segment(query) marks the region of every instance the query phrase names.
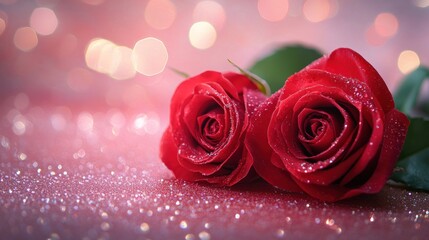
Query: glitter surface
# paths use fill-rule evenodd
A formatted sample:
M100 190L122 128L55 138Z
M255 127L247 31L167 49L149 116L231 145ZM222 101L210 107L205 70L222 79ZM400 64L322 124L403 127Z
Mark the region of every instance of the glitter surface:
M25 108L17 109L13 101L23 94L7 98L0 106L0 230L3 239L234 239L242 238L253 239L312 239L316 238L333 239L340 237L346 239L363 238L367 239L394 238L423 239L429 232L429 197L427 193L411 191L388 185L377 195L360 197L332 204L324 203L299 194L293 194L276 190L261 182L229 188L218 188L176 180L158 159L158 144L161 132L143 131L135 126L135 122L144 112L126 112L100 107L95 111L80 111L78 106L57 106L50 103L38 103L31 99Z

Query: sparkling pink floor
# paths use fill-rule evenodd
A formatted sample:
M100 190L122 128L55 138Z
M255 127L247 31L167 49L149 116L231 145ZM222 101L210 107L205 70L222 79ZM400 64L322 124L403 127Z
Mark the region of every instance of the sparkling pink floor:
M1 104L0 141L0 230L2 239L204 239L265 239L269 238L288 239L337 239L355 239L363 237L367 239L424 239L429 232L429 194L411 191L387 185L381 193L373 196L364 196L334 204L327 204L299 194L291 194L273 189L261 182L231 188L218 188L176 180L157 158L159 135L144 131L152 117L132 112L123 112L102 107L83 112L80 106L61 107L50 103L37 104L33 101L24 109L18 110L15 106L17 96L13 96ZM26 132L19 136L20 131Z

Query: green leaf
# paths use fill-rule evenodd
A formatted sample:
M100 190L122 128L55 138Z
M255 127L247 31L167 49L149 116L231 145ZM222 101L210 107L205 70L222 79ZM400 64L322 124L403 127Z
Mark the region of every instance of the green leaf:
M395 170L390 178L395 181L403 183L408 187L412 187L413 188L422 190L429 191L429 147L397 163Z
M288 45L280 48L274 51L274 52L267 56L258 60L250 67L249 71L253 73L266 80L270 86L272 91L275 92L279 89L282 88L287 78L293 74L299 71L312 62L322 56L321 52L315 49L306 47L299 45Z
M403 79L401 84L397 90L394 95L395 104L397 109L401 111L407 115L411 115L412 111L416 104L420 91L422 85L424 80L429 78L429 68L421 66L415 70L408 75Z
M229 63L230 63L235 67L244 75L248 77L252 82L256 84L259 90L267 96L269 96L271 93L270 87L265 80L254 74L244 69L243 69L228 59Z
M400 160L397 162L395 170L391 177L395 181L404 183L407 187L429 191L429 141L426 139L429 132L429 121L421 118L410 118L410 122L404 146L400 156Z
M428 133L429 135L429 121L422 118L409 118L410 122L405 142L400 156L400 160L411 156L425 149L429 148ZM428 174L429 177L429 171Z

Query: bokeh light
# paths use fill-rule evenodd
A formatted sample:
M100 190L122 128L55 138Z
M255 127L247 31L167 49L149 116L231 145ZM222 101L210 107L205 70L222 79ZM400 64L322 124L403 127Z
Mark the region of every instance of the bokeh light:
M50 115L50 120L52 128L56 131L62 131L66 128L68 124L72 124L70 123L70 119L72 118L72 113L69 107L61 106L60 107L56 107L55 111Z
M131 78L135 76L136 72L131 60L132 56L132 49L129 48L124 46L117 46L115 50L115 51L118 55L118 61L116 62L116 66L114 67L110 73L111 77L117 80L122 80Z
M198 22L201 21L205 21L211 23L216 29L221 30L226 20L226 14L224 9L222 5L217 2L208 0L206 0L197 3L193 11L193 17L194 21Z
M27 119L26 117L20 114L16 114L13 120L12 130L17 136L25 134L28 129L29 125L31 124Z
M52 126L55 131L60 131L64 130L67 124L67 121L62 114L59 113L55 113L50 116L50 121Z
M377 46L384 44L386 42L387 38L380 35L376 30L373 24L371 24L371 25L367 30L365 33L365 38L366 40L370 45Z
M429 7L429 0L414 0L414 4L418 7L423 8Z
M91 132L93 129L94 123L94 119L92 115L88 112L84 112L80 113L77 119L77 125L80 130L84 132Z
M0 18L0 34L1 36L4 31L6 27L6 21L4 19Z
M167 0L150 0L147 4L144 13L145 21L152 27L156 29L160 29L160 30L169 28L173 23L176 17L176 7L171 1Z
M160 129L160 125L159 118L157 114L153 112L146 114L140 114L135 117L133 124L132 129L136 134L143 135L147 134L152 135L157 134Z
M329 0L306 0L303 6L303 13L306 19L311 22L315 23L323 21L330 17L331 9L331 5Z
M56 29L58 25L58 20L54 11L48 8L44 7L40 7L33 10L33 11L30 18L30 25L38 34L43 35L49 35L53 33Z
M192 46L198 49L207 49L213 46L215 42L217 37L217 33L215 28L209 23L204 21L200 21L202 22L197 22L192 25L189 32L189 39Z
M402 74L406 74L412 71L417 68L420 64L420 59L417 53L411 50L405 50L400 53L400 54L397 61L397 65Z
M30 27L23 27L17 29L14 35L14 45L20 50L26 52L31 50L35 48L38 44L38 38L36 32Z
M380 36L387 37L391 37L395 35L397 33L399 25L398 21L395 15L394 15L390 13L381 13L379 14L378 14L374 21L374 26L375 30Z
M119 46L109 40L100 38L92 39L87 48L85 56L86 63L89 68L98 72L103 73L108 75L114 79L118 80L122 80L131 78L135 76L136 72L132 63L131 56L132 58L132 49L124 46Z
M260 16L264 19L268 21L274 22L283 20L287 15L288 14L289 2L288 0L259 0L258 3L258 9Z
M149 76L153 76L162 72L167 64L168 58L168 54L167 49L162 41L156 38L150 37L139 40L136 44L133 49L131 58L134 67L136 71L144 75Z
M99 5L103 3L104 3L105 0L81 0L82 2L90 5L95 5L93 6Z
M86 63L89 68L99 72L108 74L115 65L117 60L115 54L115 49L116 45L112 42L108 40L100 38L96 38L91 41L87 48L85 56Z

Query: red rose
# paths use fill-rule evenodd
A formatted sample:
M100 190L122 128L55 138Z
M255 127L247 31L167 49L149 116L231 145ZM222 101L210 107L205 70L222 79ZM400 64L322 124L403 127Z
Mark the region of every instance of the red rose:
M170 115L170 123L161 140L160 155L163 162L174 174L178 178L190 181L202 181L221 186L232 186L247 176L253 165L253 160L244 145L244 139L249 122L250 116L258 105L265 100L265 97L249 79L243 75L234 73L228 73L224 74L212 71L208 71L186 80L178 86L171 100Z
M409 122L406 116L395 109L391 94L383 80L373 67L357 53L349 49L338 49L329 56L321 58L288 79L283 88L264 102L257 110L248 131L246 143L255 162L254 167L259 175L274 186L291 191L302 191L316 198L326 201L335 201L351 197L363 193L376 193L380 191L391 174L404 142Z

